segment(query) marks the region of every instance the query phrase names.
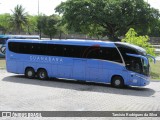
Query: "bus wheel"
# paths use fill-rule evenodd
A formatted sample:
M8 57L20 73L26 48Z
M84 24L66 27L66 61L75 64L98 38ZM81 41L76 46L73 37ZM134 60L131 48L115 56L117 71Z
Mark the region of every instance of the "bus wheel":
M25 76L30 79L33 79L35 76L35 72L33 68L26 68L25 72Z
M38 78L41 80L43 80L48 79L48 75L46 70L44 69L39 69L37 73Z
M113 77L112 78L111 84L113 87L120 88L124 87L124 81L122 77L118 76L115 76Z

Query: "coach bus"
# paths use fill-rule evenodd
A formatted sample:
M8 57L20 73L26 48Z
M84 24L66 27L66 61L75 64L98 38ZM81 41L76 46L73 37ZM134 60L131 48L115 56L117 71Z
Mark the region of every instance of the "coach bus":
M139 86L143 86L148 85L150 81L149 78L150 67L149 63L148 56L143 48L133 45L125 43L117 42L105 42L101 41L81 40L56 40L52 41L48 40L43 41L33 40L10 40L7 42L6 57L6 63L7 71L12 73L23 74L28 78L32 79L36 77L42 80L49 78L64 78L69 79L80 80L90 82L105 83L109 83L115 87L123 87L124 85Z
M0 57L5 57L6 43L7 40L10 39L39 39L39 36L37 35L0 35Z

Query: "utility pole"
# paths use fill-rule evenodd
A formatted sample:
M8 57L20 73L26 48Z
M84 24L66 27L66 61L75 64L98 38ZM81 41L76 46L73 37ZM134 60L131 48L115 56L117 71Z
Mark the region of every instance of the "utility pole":
M40 26L39 30L38 30L38 34L41 40L41 25ZM39 17L39 0L38 0L38 19L40 19L40 17ZM41 24L41 23L40 23Z
M38 17L39 15L39 0L38 1Z

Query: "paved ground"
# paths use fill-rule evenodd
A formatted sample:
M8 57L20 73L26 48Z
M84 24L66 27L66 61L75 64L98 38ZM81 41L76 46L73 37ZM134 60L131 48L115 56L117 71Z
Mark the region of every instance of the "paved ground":
M110 85L90 84L81 83L73 82L69 82L62 80L54 80L42 81L34 79L34 80L27 79L20 75L16 75L14 74L8 73L4 70L0 70L0 111L39 111L160 111L160 82L151 82L151 84L145 87L130 87L123 89L118 89L110 87Z

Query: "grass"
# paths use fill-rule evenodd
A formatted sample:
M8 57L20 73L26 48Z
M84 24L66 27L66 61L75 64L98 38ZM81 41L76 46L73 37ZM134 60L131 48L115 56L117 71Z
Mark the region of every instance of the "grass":
M151 68L151 78L154 79L160 80L160 61L156 61L156 63L155 65L152 61L150 64Z
M156 63L155 65L152 61L150 64L151 68L151 78L153 79L160 80L160 61L156 61ZM5 59L0 58L0 69L5 69L6 68L6 64Z
M4 58L0 58L0 69L5 69L6 67L6 63Z

